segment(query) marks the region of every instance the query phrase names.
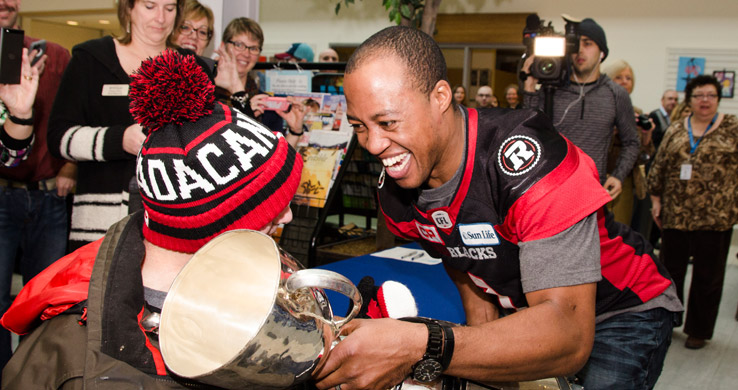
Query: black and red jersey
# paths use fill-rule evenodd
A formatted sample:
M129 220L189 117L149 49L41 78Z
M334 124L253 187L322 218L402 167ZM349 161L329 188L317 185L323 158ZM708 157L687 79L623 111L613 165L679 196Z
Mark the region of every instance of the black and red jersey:
M446 265L467 273L480 288L498 297L500 306L511 309L526 308L527 302L521 285L519 243L552 237L596 212L600 239L602 280L598 281L596 315L639 305L661 294L671 283L668 274L649 252L650 248L642 237L607 217L603 206L611 199L600 184L596 168L591 158L554 130L549 119L540 112L529 110L469 110L466 129L467 147L462 179L449 206L426 210L417 206L418 191L402 189L391 178L381 175L378 193L380 204L390 230L398 236L418 241L430 255L442 258Z

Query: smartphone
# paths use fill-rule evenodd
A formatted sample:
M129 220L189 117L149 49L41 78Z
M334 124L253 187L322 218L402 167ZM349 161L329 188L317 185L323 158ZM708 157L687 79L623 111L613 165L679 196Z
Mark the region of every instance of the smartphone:
M264 101L264 110L283 111L287 111L290 107L290 103L286 97L267 97Z
M45 54L46 50L46 40L38 40L30 44L28 51L30 56L35 49L36 53L31 60L31 66L34 66L41 58Z
M0 84L20 84L23 45L24 35L24 31L6 28L0 28Z

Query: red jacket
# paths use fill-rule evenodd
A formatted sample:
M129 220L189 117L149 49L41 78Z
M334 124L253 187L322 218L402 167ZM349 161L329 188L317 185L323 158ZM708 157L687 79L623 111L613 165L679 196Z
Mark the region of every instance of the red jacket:
M20 335L29 333L37 326L39 320L43 321L53 317L65 311L76 304L87 299L89 283L96 256L103 240L102 238L80 248L55 262L27 283L18 295L11 306L0 320L0 325L9 330Z

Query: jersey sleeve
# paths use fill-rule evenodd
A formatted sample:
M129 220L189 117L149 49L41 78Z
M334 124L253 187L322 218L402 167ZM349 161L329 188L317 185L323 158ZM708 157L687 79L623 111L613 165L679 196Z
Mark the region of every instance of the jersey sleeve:
M611 199L600 184L595 164L585 153L556 131L546 115L536 111L529 111L528 118L519 118L509 126L512 130L496 137L497 152L492 155L488 164L490 174L496 176L492 183L497 183L498 188L491 191L498 194L496 201L498 212L504 221L500 231L506 239L514 243L536 240L553 236L567 229L597 210Z

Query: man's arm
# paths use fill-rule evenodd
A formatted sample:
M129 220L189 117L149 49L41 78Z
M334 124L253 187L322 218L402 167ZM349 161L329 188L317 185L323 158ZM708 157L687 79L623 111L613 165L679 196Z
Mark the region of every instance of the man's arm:
M466 317L467 325L478 325L495 320L499 318L499 309L490 300L490 296L477 287L466 273L456 270L444 264L446 272L455 284L460 294Z
M611 174L621 182L626 178L633 168L638 157L640 146L640 138L635 123L633 106L627 93L622 89L615 89L615 98L616 110L615 125L618 129L619 134L622 144L621 152L617 159L615 168Z
M454 328L455 350L446 374L487 382L531 380L574 373L585 364L593 345L595 318L596 280L600 279L598 238L596 214L593 214L555 236L526 243L521 247L521 275L529 307L499 319L497 309L483 291L473 284L467 274L447 267L447 272L458 287L470 326ZM428 334L424 328L394 320L353 321L345 328L348 336L338 344L328 357L326 364L315 376L318 388L325 389L348 382L347 388L366 388L381 389L391 387L409 374L413 364L420 360L425 351Z
M596 284L588 284L548 289L526 294L531 307L503 318L479 325L454 328L455 350L446 374L486 382L529 380L572 374L585 364L591 350L594 337ZM330 353L325 364L314 376L318 389L327 389L340 385L353 389L387 389L400 382L410 374L412 366L420 360L425 352L428 334L424 325L389 319L351 321L344 329L348 335Z
M507 381L530 380L572 374L579 370L586 363L592 348L594 337L596 283L548 289L526 294L530 307L500 319L478 326L455 328L454 334L456 345L453 358L445 374L483 381Z
M523 84L523 107L526 108L533 108L531 109L539 108L539 101L540 99L539 94L536 90L536 86L539 81L530 74L530 67L535 57L530 55L525 61L521 69L521 71L525 73L527 77Z

